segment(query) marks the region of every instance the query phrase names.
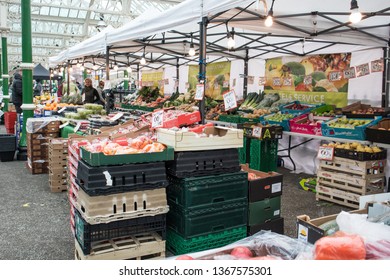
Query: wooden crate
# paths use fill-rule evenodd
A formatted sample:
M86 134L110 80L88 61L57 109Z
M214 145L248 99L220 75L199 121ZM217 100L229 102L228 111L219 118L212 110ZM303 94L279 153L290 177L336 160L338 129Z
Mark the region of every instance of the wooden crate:
M84 255L82 250L76 239L75 242L75 259L78 260L144 260L163 259L165 256L165 242L158 234L153 232L154 233L147 233L137 234L121 238L117 238L93 243L91 253L88 255Z

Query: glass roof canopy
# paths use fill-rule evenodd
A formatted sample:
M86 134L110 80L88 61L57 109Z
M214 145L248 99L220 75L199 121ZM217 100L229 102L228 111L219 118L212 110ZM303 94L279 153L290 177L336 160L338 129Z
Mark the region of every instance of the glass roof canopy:
M61 51L70 47L92 36L98 32L97 25L101 19L107 24L117 28L121 26L151 8L157 9L163 11L185 0L31 0L31 19L33 63L40 63L48 68L48 57L57 55ZM11 29L8 38L8 53L9 71L21 63L22 58L21 7L21 0L0 0L0 5L5 5L8 12L7 27Z

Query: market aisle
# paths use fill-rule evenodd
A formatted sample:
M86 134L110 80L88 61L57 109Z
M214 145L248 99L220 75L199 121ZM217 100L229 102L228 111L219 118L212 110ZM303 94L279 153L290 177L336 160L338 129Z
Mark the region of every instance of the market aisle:
M0 162L0 187L1 191L0 202L0 218L1 222L0 239L0 259L32 259L39 260L74 259L74 239L70 230L69 219L69 204L67 200L66 192L58 193L54 193L50 192L47 174L41 175L31 175L24 166L25 162L14 161L12 162Z

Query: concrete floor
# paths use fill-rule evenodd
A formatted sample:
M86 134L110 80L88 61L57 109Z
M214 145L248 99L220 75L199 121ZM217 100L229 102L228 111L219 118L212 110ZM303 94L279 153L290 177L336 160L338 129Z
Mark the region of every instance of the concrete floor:
M0 162L0 191L0 260L69 260L74 259L74 239L71 232L69 220L70 210L66 192L60 193L54 193L50 191L47 174L39 175L31 175L25 167L25 162L14 161L12 162ZM351 210L351 209L325 202L316 202L314 193L305 191L299 188L299 182L303 177L307 179L308 175L291 173L286 169L282 168L278 171L284 175L281 216L285 218L285 235L296 238L296 215L306 214L313 218L338 213L342 210ZM4 127L0 125L0 133L4 131Z

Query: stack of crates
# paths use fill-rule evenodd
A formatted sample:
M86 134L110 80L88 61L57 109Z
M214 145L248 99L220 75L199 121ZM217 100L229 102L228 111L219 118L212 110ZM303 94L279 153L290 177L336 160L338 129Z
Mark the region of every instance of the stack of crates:
M88 159L82 156L86 151L77 144L77 140L71 138L69 167L70 179L70 199L72 206L71 214L74 218L73 223L75 238L75 258L82 260L86 259L91 260L159 259L165 257L166 221L166 214L169 209L167 202L166 193L167 180L164 161L147 162L152 159L150 154L145 154L145 162L132 163L120 161L111 161ZM118 158L130 157L134 155L119 155Z
M44 174L48 173L49 146L49 142L51 138L57 138L59 134L60 129L59 127L61 122L57 120L41 118L30 118L27 122L27 163L26 165L31 174Z
M49 142L49 180L50 188L52 192L58 192L67 191L67 164L68 148L67 139L53 138Z
M248 187L247 173L240 171L238 148L228 149L175 152L174 160L167 162L167 169L169 184L167 189L168 203L170 208L167 219L167 249L175 255L182 254L220 247L246 237L247 233L247 215L248 199L247 195Z
M249 174L256 176L255 179L249 180L248 187L248 209L249 207L248 216L248 235L252 235L262 230L269 230L280 234L284 234L284 220L281 216L281 200L283 180L283 175L275 172L263 172L251 169L246 165L242 165L242 170L253 174Z

